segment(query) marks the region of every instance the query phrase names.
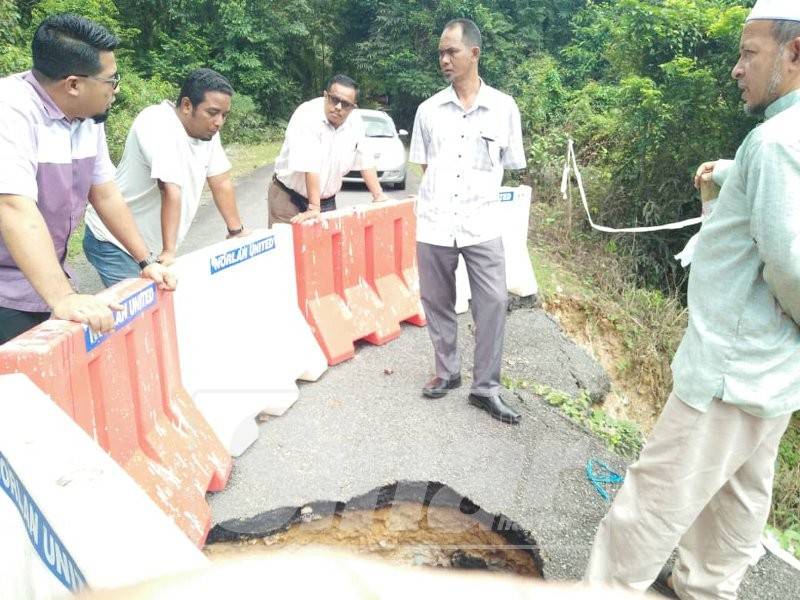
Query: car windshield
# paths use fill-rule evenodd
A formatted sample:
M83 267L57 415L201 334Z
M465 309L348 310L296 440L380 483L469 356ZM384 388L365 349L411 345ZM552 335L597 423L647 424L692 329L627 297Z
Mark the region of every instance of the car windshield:
M393 126L390 121L379 117L365 115L361 115L366 127L366 137L376 137L380 138L387 137L394 137L395 133Z

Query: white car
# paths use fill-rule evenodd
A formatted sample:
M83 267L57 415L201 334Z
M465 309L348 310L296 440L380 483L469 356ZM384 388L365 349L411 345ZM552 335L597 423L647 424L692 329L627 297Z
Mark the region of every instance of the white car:
M395 189L405 190L407 169L406 150L399 136L407 136L408 132L404 129L396 130L395 125L391 117L382 111L365 109L356 109L366 127L366 148L359 148L369 157L374 159L378 178L382 186L393 185ZM363 179L359 171L350 171L343 178L343 182L352 182L363 183Z

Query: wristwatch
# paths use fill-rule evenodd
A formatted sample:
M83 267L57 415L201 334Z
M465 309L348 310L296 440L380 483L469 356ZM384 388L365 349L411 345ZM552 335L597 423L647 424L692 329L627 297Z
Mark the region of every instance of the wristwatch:
M138 262L138 266L142 271L150 265L158 262L158 259L156 255L151 252L146 258Z
M232 229L228 228L227 230L229 235L231 236L235 236L241 234L244 230L245 227L243 223L242 223L239 228L235 229Z

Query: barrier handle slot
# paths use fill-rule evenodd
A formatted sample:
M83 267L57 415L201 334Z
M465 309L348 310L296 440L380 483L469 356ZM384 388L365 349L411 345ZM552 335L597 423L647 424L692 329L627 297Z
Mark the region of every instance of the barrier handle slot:
M393 242L395 274L403 281L407 284L404 277L403 268L404 263L403 258L403 220L400 218L396 218L393 223L393 229L394 237Z
M365 278L369 286L377 293L377 290L375 282L375 268L374 225L369 225L365 227L364 235L365 245Z
M339 295L342 300L346 302L343 278L343 258L342 237L341 232L336 232L331 236L332 250L332 270L334 282L334 292Z

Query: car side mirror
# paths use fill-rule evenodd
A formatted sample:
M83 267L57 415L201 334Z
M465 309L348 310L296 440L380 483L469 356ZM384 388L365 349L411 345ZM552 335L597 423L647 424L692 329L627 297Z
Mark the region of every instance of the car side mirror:
M404 129L399 129L398 132L399 136L406 136L408 135L408 131Z

